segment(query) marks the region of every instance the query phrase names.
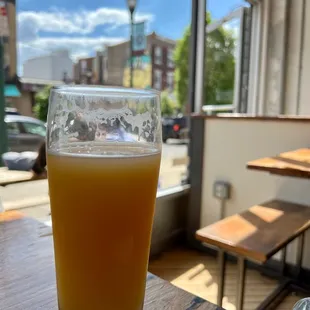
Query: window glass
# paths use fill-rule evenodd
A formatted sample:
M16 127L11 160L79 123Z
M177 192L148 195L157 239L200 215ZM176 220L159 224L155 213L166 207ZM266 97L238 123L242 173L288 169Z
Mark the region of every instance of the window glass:
M42 125L33 123L25 122L23 125L25 129L26 133L38 135L45 137L46 133L46 128Z
M162 88L162 71L160 70L154 70L154 88L158 90L161 90Z
M168 68L172 68L174 67L173 54L173 49L171 48L168 49L167 58L167 64Z
M18 124L15 122L8 122L7 125L7 130L8 134L12 134L11 135L15 134L19 134L20 132Z
M167 89L170 91L168 92L172 92L174 88L174 73L172 72L168 72L167 75Z
M155 49L155 61L154 59L155 64L160 65L162 64L162 48L158 46L156 46Z

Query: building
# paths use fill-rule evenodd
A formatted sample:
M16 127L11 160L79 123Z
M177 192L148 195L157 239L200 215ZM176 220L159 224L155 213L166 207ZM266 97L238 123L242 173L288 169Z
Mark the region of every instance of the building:
M73 63L67 50L59 50L51 53L50 54L37 57L27 60L23 65L23 77L28 78L59 81L68 81L72 80L73 76Z
M15 1L7 1L5 4L5 13L3 17L2 22L7 22L8 26L7 29L8 33L7 35L3 33L3 29L1 31L1 36L3 41L4 53L4 65L5 79L6 83L16 84L17 80L16 69L17 58L16 45L16 8ZM4 24L1 27L6 28Z
M134 55L134 76L133 80L134 86L140 88L151 87L160 90L168 89L172 91L174 87L174 72L173 53L176 43L174 40L162 37L154 32L147 36L147 48L143 55ZM129 86L130 66L130 41L126 41L124 42L106 47L107 60L106 73L106 84L116 86Z
M27 78L20 78L18 83L18 87L20 91L20 96L15 98L10 101L10 106L16 108L20 114L27 116L33 116L33 108L35 104L35 97L36 93L42 90L47 86L59 86L65 84L64 81L50 80Z
M1 12L0 17L1 21L0 34L2 40L4 55L4 68L3 66L5 81L4 90L5 100L5 104L8 105L18 99L21 94L17 87L18 81L16 70L17 65L16 38L16 5L14 0L1 3Z
M78 59L77 63L74 64L73 68L74 76L74 80L75 84L93 84L97 85L104 84L104 77L106 76L107 72L106 73L107 63L105 53L104 51L97 51L95 56L93 57L84 58Z
M74 80L76 84L94 84L98 85L102 84L114 86L130 86L130 41L126 41L115 45L105 46L103 51L97 51L95 57L81 58L74 66ZM176 42L172 40L159 36L154 32L147 36L147 46L146 50L139 53L134 53L133 58L134 69L133 78L133 86L137 88L142 88L151 87L160 90L168 89L172 92L174 88L174 72L173 53Z

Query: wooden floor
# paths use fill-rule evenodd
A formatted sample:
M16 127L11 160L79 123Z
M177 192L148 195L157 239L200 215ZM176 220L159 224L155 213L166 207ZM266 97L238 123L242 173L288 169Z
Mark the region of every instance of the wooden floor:
M216 303L217 289L217 270L218 270L216 258L193 250L183 249L175 249L164 253L158 258L151 260L149 267L149 271L162 278L183 289L214 303ZM244 310L254 310L259 303L276 287L277 283L275 280L262 276L259 272L252 270L248 270L246 276L245 305ZM228 263L224 297L223 302L223 307L228 310L235 309L236 277L236 265L232 263ZM294 293L285 299L282 304L278 306L277 310L291 310L296 302L306 296L297 296Z

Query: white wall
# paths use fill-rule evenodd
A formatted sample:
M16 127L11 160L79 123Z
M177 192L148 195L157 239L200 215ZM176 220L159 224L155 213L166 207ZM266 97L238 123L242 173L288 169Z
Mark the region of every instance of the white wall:
M25 62L23 66L23 77L30 78L34 78L41 79L50 80L52 75L52 62L51 58L48 54L47 56L43 56L31 59Z
M310 118L308 122L296 121L253 120L217 118L219 119L206 119L205 124L203 173L202 196L201 227L220 220L220 203L212 194L213 183L217 180L229 181L232 185L232 197L225 205L225 215L228 216L242 211L254 205L276 198L303 204L310 205L310 180L305 180L294 178L275 176L265 172L247 170L245 165L248 161L263 157L274 156L282 152L310 146ZM310 239L308 234L306 241L306 249L304 259L305 265L310 269ZM288 261L294 262L295 245L288 247Z
M67 72L67 77L71 79L73 78L73 62L69 56L69 53L66 51L54 51L50 55L46 55L34 58L29 60L24 63L23 68L23 77L28 78L32 78L39 79L60 81L63 80L64 72Z
M251 114L270 115L276 115L280 113L287 114L310 115L310 106L309 102L310 92L309 82L310 76L310 1L305 1L305 5L303 8L303 0L262 0L260 4L254 6L254 15L252 29L253 40L257 41L252 51L251 71L250 84L249 111ZM260 91L254 91L252 90L259 87ZM257 73L254 68L259 68ZM284 100L281 99L283 94Z
M50 79L53 80L59 80L57 81L63 80L65 71L67 74L67 78L69 79L73 79L73 62L69 56L67 55L53 55L52 58L52 75Z

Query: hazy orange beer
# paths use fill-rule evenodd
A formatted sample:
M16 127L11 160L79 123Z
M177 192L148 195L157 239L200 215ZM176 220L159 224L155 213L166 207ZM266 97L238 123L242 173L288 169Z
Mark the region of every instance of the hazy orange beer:
M81 111L78 98L82 95L91 97L90 102L97 98L121 95L132 99L144 97L144 109L126 106L127 103L111 112L102 101L99 116L86 104L85 116L91 110L93 130L97 131L100 122L105 123L108 134L101 141L96 133L93 140L80 141L77 137L86 137L87 133L82 134L74 130L89 130L91 124L87 121L85 126L74 126L74 121L66 122L66 118L57 118L57 108L50 107L48 119L48 173L51 204L58 294L59 310L100 310L104 309L139 310L143 308L143 303L151 233L160 162L160 138L159 99L156 92L127 90L61 87L52 91L50 106L56 105L65 98L70 101L70 113L75 109ZM108 121L119 117L118 128ZM145 129L143 134L136 132L135 125ZM53 127L57 130L58 134L53 136Z

